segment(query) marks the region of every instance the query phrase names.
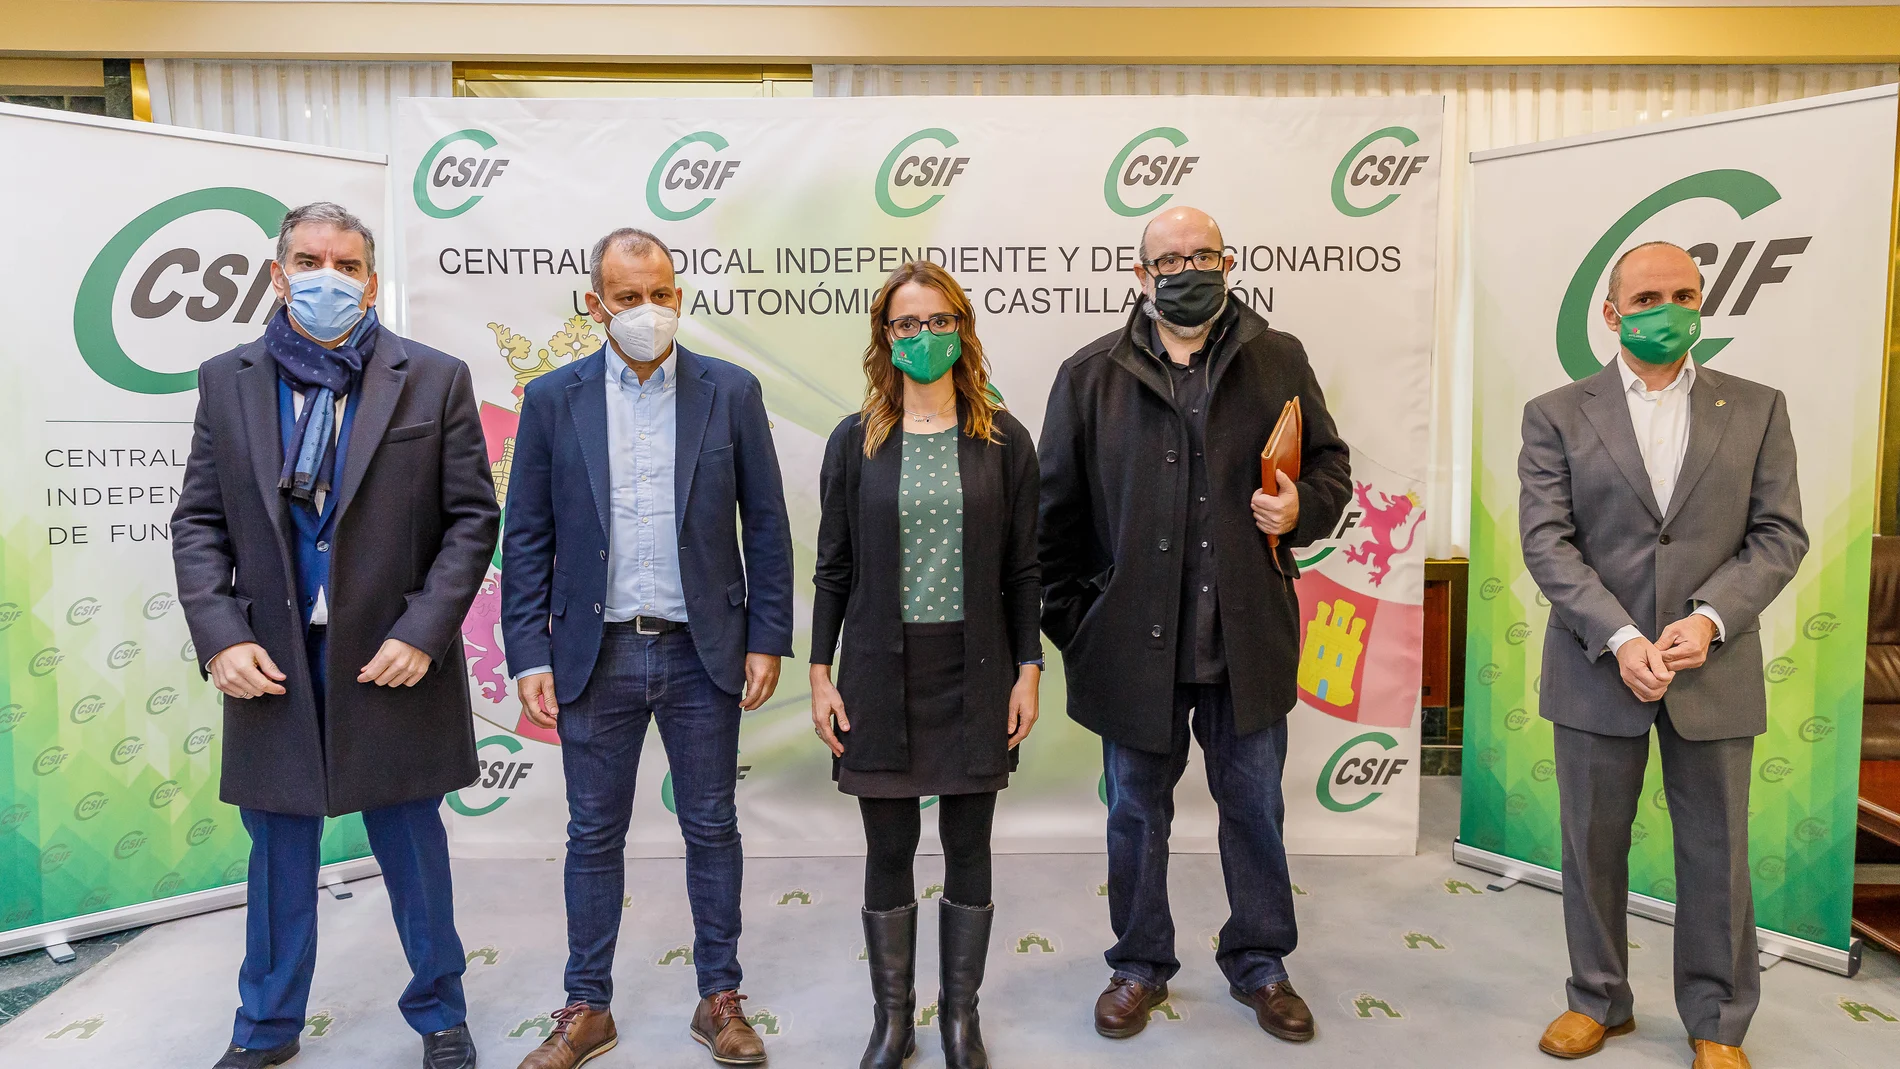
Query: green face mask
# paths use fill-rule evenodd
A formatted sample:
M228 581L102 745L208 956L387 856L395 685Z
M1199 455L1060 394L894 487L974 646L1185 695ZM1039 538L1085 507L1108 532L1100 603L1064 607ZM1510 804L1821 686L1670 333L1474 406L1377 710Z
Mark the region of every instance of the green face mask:
M1631 355L1646 363L1664 365L1675 362L1700 339L1700 312L1676 303L1666 303L1651 309L1622 316L1620 330L1621 344Z
M954 367L961 355L961 339L959 333L935 334L926 329L914 337L893 341L891 361L896 368L917 382L925 384L935 382Z

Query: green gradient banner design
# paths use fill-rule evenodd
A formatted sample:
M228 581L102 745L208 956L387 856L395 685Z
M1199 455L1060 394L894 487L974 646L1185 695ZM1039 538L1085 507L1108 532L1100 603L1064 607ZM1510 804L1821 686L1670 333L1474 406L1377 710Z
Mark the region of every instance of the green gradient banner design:
M218 800L223 715L218 693L202 679L174 586L168 524L190 442L197 364L256 335L269 308L268 262L282 205L335 198L380 228L386 167L380 163L173 137L123 124L66 122L20 109L0 113L0 140L10 158L69 161L66 167L8 167L0 175L0 246L34 253L4 268L9 330L0 343L0 407L15 446L0 473L0 881L0 933L245 881L249 842L236 809ZM361 819L350 817L328 822L321 854L326 864L369 854Z
M861 403L870 300L888 272L910 256L945 264L969 293L996 382L1013 411L1035 434L1057 366L1082 345L1121 326L1133 306L1135 249L1145 217L1167 206L1192 205L1213 213L1237 259L1230 292L1304 344L1353 457L1358 493L1335 535L1310 549L1308 578L1354 623L1359 636L1309 616L1312 634L1341 635L1359 663L1333 665L1339 676L1294 710L1285 783L1290 848L1309 853L1411 853L1415 848L1424 492L1442 100L1406 97L1346 100L956 98L778 101L405 101L394 162L412 334L471 362L498 484L505 494L521 385L603 345L603 330L582 315L589 247L615 226L650 228L673 248L685 305L679 339L694 351L734 361L760 377L786 482L795 546L796 648L771 702L742 721L738 800L748 853L856 853L862 841L856 808L831 783L829 753L812 737L806 671L819 464L832 427ZM451 797L453 847L464 856L549 856L566 827L559 752L552 735L524 722L501 660L498 593L492 584L478 600L464 634L476 683L483 782ZM1004 850L1101 848L1100 740L1068 719L1060 660L1052 658L1041 689L1042 715L998 813L996 840ZM648 737L629 849L677 855L662 746ZM1184 780L1175 841L1182 850L1211 848L1215 816L1199 770Z
M1870 547L1875 499L1887 235L1893 176L1895 103L1892 88L1773 109L1745 118L1487 159L1476 163L1476 344L1473 507L1466 684L1464 798L1460 842L1555 870L1562 860L1550 723L1537 714L1540 660L1549 604L1525 573L1518 536L1516 465L1522 408L1530 398L1598 368L1615 354L1615 337L1596 312L1613 255L1643 241L1669 240L1691 249L1711 281L1704 322L1712 337L1695 356L1724 372L1775 385L1787 398L1797 444L1804 519L1813 545L1797 576L1760 622L1770 726L1755 742L1750 797L1749 860L1760 927L1840 949L1849 944ZM1674 903L1673 835L1654 742L1632 838L1631 891ZM1803 355L1828 352L1824 373ZM1522 248L1521 234L1539 234L1535 251Z

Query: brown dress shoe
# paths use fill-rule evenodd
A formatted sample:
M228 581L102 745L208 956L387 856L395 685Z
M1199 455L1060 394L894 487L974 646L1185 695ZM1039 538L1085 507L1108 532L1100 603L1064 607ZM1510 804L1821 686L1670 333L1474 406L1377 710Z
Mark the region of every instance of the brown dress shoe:
M1294 990L1288 980L1262 986L1249 993L1230 987L1230 993L1235 1000L1251 1007L1261 1028L1277 1038L1291 1042L1304 1042L1312 1040L1316 1033L1314 1018L1305 1002Z
M765 1049L762 1041L744 1017L740 1002L747 997L734 990L727 990L702 998L696 1008L690 1026L691 1035L710 1050L715 1061L727 1065L760 1065L766 1061Z
M617 1032L609 1010L592 1008L578 1003L556 1011L551 1016L555 1023L553 1033L520 1063L519 1069L574 1069L613 1049L617 1043Z
M1750 1069L1749 1059L1739 1046L1729 1046L1712 1041L1695 1039L1691 1041L1695 1056L1692 1069Z
M1608 1037L1625 1035L1636 1029L1633 1018L1614 1026L1607 1027L1584 1014L1573 1011L1566 1011L1551 1023L1540 1040L1539 1047L1543 1052L1555 1057L1570 1059L1585 1057L1599 1051Z
M1153 988L1138 982L1121 977L1114 977L1099 997L1094 1008L1095 1030L1102 1036L1113 1039L1129 1038L1143 1030L1148 1022L1150 1012L1168 999L1168 992L1165 984Z

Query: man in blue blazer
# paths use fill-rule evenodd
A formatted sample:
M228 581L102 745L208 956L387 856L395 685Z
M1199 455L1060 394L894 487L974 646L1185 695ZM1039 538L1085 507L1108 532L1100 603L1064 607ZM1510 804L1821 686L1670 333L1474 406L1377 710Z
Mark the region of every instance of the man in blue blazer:
M758 379L736 365L692 353L674 342L681 300L669 249L651 233L621 228L594 245L588 307L610 336L603 348L527 386L516 442L504 536L503 622L508 662L528 719L559 731L570 812L565 878L570 953L565 978L567 1001L548 1040L523 1060L522 1069L570 1069L610 1049L618 1039L610 1012L611 970L624 896L624 851L642 742L653 720L666 750L686 853L688 895L695 928L694 960L701 998L689 1029L721 1064L760 1065L765 1049L740 1010L738 942L742 857L734 800L741 710L757 710L771 695L792 645L792 548L780 470Z

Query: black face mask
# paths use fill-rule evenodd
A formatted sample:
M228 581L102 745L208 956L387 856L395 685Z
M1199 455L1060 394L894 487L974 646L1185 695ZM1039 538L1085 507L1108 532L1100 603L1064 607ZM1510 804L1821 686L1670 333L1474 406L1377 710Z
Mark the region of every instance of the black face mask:
M1222 307L1226 293L1224 272L1220 269L1204 270L1187 269L1177 274L1155 277L1154 305L1157 311L1168 322L1184 327L1198 327L1214 317Z

